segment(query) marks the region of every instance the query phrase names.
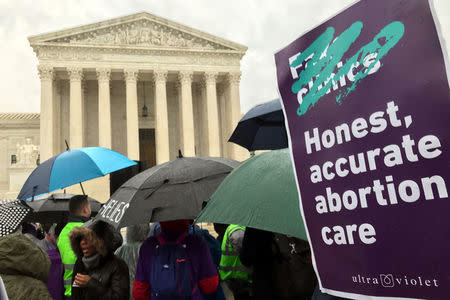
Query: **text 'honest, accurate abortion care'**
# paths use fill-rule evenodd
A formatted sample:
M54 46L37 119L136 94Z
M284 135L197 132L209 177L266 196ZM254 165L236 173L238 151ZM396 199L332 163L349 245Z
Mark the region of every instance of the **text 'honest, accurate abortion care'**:
M409 179L397 182L393 175L387 174L382 178L374 180L370 185L346 190L342 193L334 192L329 186L325 188L322 194L315 196L315 206L317 214L339 213L343 211L351 211L370 208L375 205L388 208L394 205L414 203L420 199L427 201L438 199L448 198L448 192L444 178L437 173L417 180ZM438 137L432 134L428 134L418 138L412 138L408 133L400 137L397 144L388 144L359 153L355 153L344 157L338 157L334 160L316 164L310 167L310 182L314 184L330 181L352 175L361 175L376 170L381 166L388 168L393 168L415 163L423 159L430 160L438 157L442 154L441 143ZM351 142L356 139L362 139L369 135L382 133L387 129L404 128L408 129L413 121L412 116L399 117L399 108L393 100L387 103L385 111L376 111L366 118L358 118L348 123L343 123L333 128L321 132L316 128L304 132L305 145L307 154L326 150L338 145ZM369 223L328 226L324 226L321 230L321 235L324 243L328 245L340 245L355 244L355 236L364 244L372 244L376 242L376 231L373 225Z

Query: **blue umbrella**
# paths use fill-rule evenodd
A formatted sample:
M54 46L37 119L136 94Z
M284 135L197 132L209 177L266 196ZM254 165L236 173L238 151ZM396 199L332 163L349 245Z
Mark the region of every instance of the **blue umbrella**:
M288 147L288 143L284 119L280 101L279 99L275 99L275 100L255 106L247 112L239 122L229 140L229 141L242 146L250 151L261 150L272 150L286 148Z
M49 159L38 166L30 175L23 186L19 194L18 199L27 200L36 196L44 194L92 179L100 177L113 172L137 164L125 156L112 150L100 147L89 147L70 150L64 152Z

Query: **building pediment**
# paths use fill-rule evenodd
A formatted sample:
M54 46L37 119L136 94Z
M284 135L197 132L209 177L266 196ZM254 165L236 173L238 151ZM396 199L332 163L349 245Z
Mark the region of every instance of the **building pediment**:
M29 38L31 46L80 46L103 47L132 47L152 49L161 49L194 50L242 52L246 51L247 47L217 37L200 31L156 16L148 13L140 13L128 16L69 29L51 33L34 36Z

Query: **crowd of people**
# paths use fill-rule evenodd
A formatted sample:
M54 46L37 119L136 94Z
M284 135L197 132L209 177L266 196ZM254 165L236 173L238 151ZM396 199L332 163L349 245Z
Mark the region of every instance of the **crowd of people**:
M291 237L283 244L278 234L238 225L213 224L218 237L212 236L209 231L193 224L192 220L177 220L131 226L126 229L125 243L120 232L107 223L90 220L91 210L87 196L75 195L69 202L69 216L66 224L37 224L24 223L18 231L0 238L0 299L40 299L68 300L95 299L109 300L188 299L196 300L255 299L259 300L272 299L277 300L338 299L319 292L312 266L308 243Z

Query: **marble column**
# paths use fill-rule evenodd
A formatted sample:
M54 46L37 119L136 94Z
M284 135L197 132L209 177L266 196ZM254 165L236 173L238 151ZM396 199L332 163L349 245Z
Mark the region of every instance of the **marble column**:
M156 154L156 163L159 164L166 162L170 160L170 151L168 123L168 112L167 103L166 84L168 71L164 70L155 70L153 78L155 85L155 132Z
M127 155L130 159L135 160L139 160L140 156L139 139L139 131L138 108L137 91L138 69L125 69L124 73L126 84L126 107L127 129Z
M40 158L41 162L45 161L55 155L53 151L54 139L54 135L53 120L55 116L53 101L53 84L54 74L53 67L43 65L39 65L38 70L41 82L41 95L40 118Z
M227 73L227 80L229 89L228 110L229 130L229 137L236 127L241 117L240 100L239 85L241 74L240 72ZM239 160L243 154L242 148L237 145L233 143L228 143L228 152L229 156L233 159Z
M84 140L83 131L83 97L82 86L83 72L82 68L72 67L73 68L68 68L68 72L70 80L70 140L69 145L71 149L74 149L83 147Z
M221 136L220 137L221 145L222 157L228 157L228 145L227 145L229 137L228 134L228 128L229 122L227 118L228 114L227 113L227 103L225 95L226 95L226 90L223 84L221 84L217 86L218 101L219 111L219 118L220 124L219 122Z
M62 148L62 145L65 144L63 139L61 143L62 136L61 132L61 101L63 88L62 87L62 81L57 79L55 75L55 79L53 82L53 114L54 112L53 123L54 128L53 131L54 136L53 139L53 153L56 155L67 148Z
M192 89L191 85L192 83L193 72L189 71L180 71L178 76L180 83L179 109L180 113L181 141L181 149L183 156L190 157L195 157L195 137L193 112Z
M111 69L102 68L97 70L98 88L98 123L99 135L98 139L99 143L99 146L111 149L112 146L111 117L110 86L110 81Z
M204 79L206 87L206 118L207 130L208 150L207 152L209 157L221 157L220 144L219 119L218 114L218 107L217 98L216 83L217 73L213 72L206 72L204 75Z

